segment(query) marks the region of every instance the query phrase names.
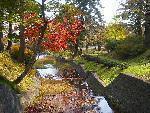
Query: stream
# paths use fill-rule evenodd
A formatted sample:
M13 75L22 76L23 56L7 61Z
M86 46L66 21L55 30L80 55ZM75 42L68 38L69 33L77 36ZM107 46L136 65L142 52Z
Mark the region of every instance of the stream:
M86 80L79 79L75 78L67 78L67 79L63 77L59 70L51 64L47 64L43 66L45 67L41 69L37 69L38 73L39 73L40 77L45 78L47 78L53 80L65 80L69 81L69 83L73 84L75 86L76 92L75 92L78 97L73 95L74 94L68 95L69 99L68 101L73 104L70 105L72 106L66 104L63 112L61 113L114 113L113 111L108 104L104 97L105 96L100 96L94 95L92 91L89 87L87 82L86 81ZM82 106L80 110L71 110L72 107L78 107L79 104L75 104L77 99L83 101L84 99L84 105L82 102L81 106ZM62 95L60 94L59 96L63 96L63 93ZM44 57L43 55L42 57L38 57L40 58ZM59 99L58 100L59 102Z

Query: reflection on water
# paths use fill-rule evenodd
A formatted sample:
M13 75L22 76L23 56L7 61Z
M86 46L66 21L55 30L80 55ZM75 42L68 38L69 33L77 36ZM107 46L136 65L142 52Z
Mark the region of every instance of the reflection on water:
M96 101L96 107L94 109L99 113L113 113L112 109L110 108L107 102L103 96L95 96L94 98Z
M58 75L58 70L57 69L52 66L54 65L48 64L44 65L45 68L43 69L37 69L37 70L42 78L49 78L57 80L61 80L61 79Z
M113 113L113 111L109 106L107 102L103 96L95 96L92 91L93 90L89 89L88 84L87 82L82 80L83 79L79 79L75 78L76 79L70 78L72 79L69 79L71 83L73 83L76 87L76 92L77 94L75 95L81 95L77 98L76 96L71 94L70 98L69 96L66 97L70 99L69 101L73 102L74 101L75 103L76 97L77 99L78 100L82 100L84 99L86 103L82 104L82 108L83 108L81 113ZM37 69L41 77L45 78L49 78L57 80L61 80L63 79L61 75L61 78L58 73L60 71L53 66L54 65L48 64L46 65L45 66L46 69ZM67 112L62 112L65 113L75 113L77 112L72 112L66 107L69 107L69 105L68 105L64 107L68 109L69 110L64 110ZM90 100L94 100L94 102L89 104L87 104ZM89 112L89 110L95 111L93 112ZM65 96L61 95L62 96L66 98ZM66 111L70 111L71 112L68 112ZM69 78L65 79L68 80L68 79Z
M37 55L36 59L41 59L47 56L46 54L40 54L42 55Z

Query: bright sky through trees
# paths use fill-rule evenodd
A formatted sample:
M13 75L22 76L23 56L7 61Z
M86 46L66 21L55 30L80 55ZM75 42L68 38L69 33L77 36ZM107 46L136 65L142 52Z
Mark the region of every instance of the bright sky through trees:
M101 0L102 6L105 8L101 11L104 11L102 13L104 16L104 21L106 21L106 23L110 23L112 20L113 17L115 17L113 16L117 14L116 11L120 6L120 3L126 1L124 0ZM41 3L42 0L35 0ZM46 0L48 1L50 0ZM61 0L63 1L65 0Z
M125 0L101 0L102 6L104 7L103 11L104 19L106 22L106 23L110 23L111 22L113 17L118 13L116 12L119 7L120 9L120 3L127 1Z

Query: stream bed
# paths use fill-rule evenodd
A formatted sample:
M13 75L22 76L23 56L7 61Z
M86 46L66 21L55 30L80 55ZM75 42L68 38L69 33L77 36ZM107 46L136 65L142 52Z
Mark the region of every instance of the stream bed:
M55 68L52 64L46 64L43 69L37 69L40 76L40 77L58 81L65 81L63 80L69 81L70 84L74 85L75 89L75 91L67 94L59 94L52 97L50 96L45 97L46 99L44 100L50 100L52 101L50 102L54 104L53 105L57 103L57 107L59 107L59 113L114 113L113 111L108 104L104 97L105 96L98 96L94 95L92 91L89 87L87 82L86 81L86 80L74 77L72 77L73 75L74 74L76 74L74 70L68 69L70 70L69 74L72 74L71 76L67 76L66 78L65 74L67 75L68 72L62 74L59 70L60 69ZM51 113L55 112L57 111L48 111ZM54 102L51 100L55 100L55 102ZM61 107L58 106L60 105ZM65 101L64 99L65 97Z

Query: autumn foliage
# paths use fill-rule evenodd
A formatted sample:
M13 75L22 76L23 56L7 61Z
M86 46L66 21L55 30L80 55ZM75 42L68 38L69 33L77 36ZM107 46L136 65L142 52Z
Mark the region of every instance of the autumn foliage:
M47 19L47 27L45 31L44 38L42 42L42 47L44 47L44 49L54 51L59 51L67 49L69 49L68 43L76 43L76 39L78 38L80 34L83 30L83 22L79 19L77 17L73 17L69 20L68 18L63 17L62 20L54 19L51 20ZM24 20L27 22L24 34L26 38L27 38L30 43L35 43L39 37L40 38L41 38L40 33L41 28L44 24L42 19L37 16L36 14L32 13L31 14L27 14L24 16Z

